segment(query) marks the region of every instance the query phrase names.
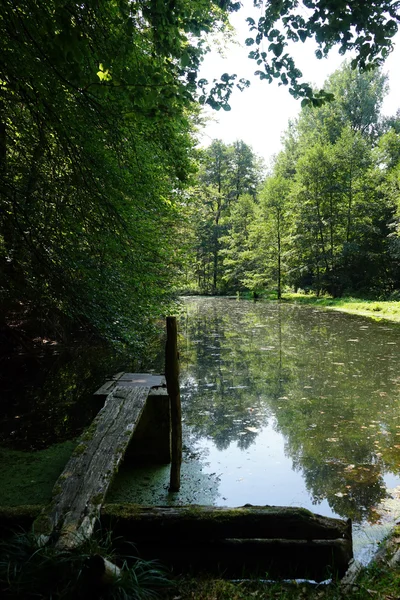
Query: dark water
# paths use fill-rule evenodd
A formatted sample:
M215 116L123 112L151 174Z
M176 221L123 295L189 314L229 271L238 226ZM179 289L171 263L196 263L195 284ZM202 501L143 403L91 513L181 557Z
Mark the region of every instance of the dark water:
M10 357L4 356L0 360L0 447L16 450L31 451L43 450L55 444L76 438L90 423L101 407L93 394L105 381L118 372L123 371L160 371L163 367L163 346L161 340L152 340L146 353L139 357L127 352L118 352L108 346L86 340L66 349L55 347L37 356L23 355Z
M350 517L356 522L374 522L380 517L378 507L391 496L388 490L400 485L400 327L386 322L377 322L336 312L297 306L224 299L191 298L185 301L185 313L181 320L181 386L185 420L191 431L197 449L206 461L205 471L216 476L218 484L217 504L235 506L247 503L304 506L320 514Z
M50 501L52 488L76 445L76 439L91 422L103 404L93 394L106 380L119 371L145 371L153 369L159 372L163 351L160 339L149 345L148 352L140 358L129 353L116 352L106 345L91 344L86 340L66 349L56 347L47 349L39 355L1 356L0 364L0 505L44 504Z
M1 411L0 418L0 446L15 450L33 451L46 449L56 443L74 438L91 422L100 407L93 397L93 393L104 381L108 375L112 375L127 359L113 353L108 347L83 345L58 354L49 352L39 358L32 356L24 356L1 360L0 379Z

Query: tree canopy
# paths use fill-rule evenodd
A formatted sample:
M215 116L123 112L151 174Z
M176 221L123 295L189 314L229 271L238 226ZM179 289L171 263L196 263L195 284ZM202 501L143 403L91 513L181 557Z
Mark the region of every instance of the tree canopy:
M301 82L302 75L288 49L289 42L305 42L309 39L314 39L318 46L316 53L317 58L325 58L333 46L339 46L339 52L343 55L350 51L355 54L351 66L366 69L380 66L393 49L393 37L397 33L400 16L400 3L396 0L374 0L366 2L358 0L285 0L270 0L265 5L265 10L257 22L251 18L247 19L251 35L246 41L247 46L254 47L249 55L262 69L256 71L260 78L270 82L277 78L282 85L289 85L289 92L297 98L304 97L304 103L311 102L318 107L324 99L330 99L331 95L323 90L316 93L308 83ZM264 6L263 2L255 0L255 6Z
M223 28L233 4L209 1L169 3L92 0L78 4L61 0L46 2L5 0L0 13L0 48L3 59L0 72L0 148L1 170L0 262L1 278L0 301L5 314L22 302L26 309L36 307L42 315L58 313L92 328L110 339L138 342L144 325L166 308L176 270L173 229L176 222L180 193L193 168L191 123L195 110L196 71L204 50L204 34L216 28Z
M240 9L240 3L227 0L178 0L170 3L162 0L89 0L79 3L51 0L45 3L35 0L4 0L0 13L0 50L3 59L0 66L0 303L3 315L34 311L39 321L55 332L64 318L91 329L111 340L141 344L147 326L168 309L177 275L187 265L178 251L177 237L185 228L182 218L187 205L187 185L192 185L196 166L193 130L200 104L229 110L229 97L235 87L243 89L248 83L226 73L210 83L198 77L200 64L209 47L209 34L227 31L229 14ZM247 40L260 77L287 85L291 94L317 106L348 83L330 83L322 94L301 81L301 74L286 49L286 43L315 37L319 45L317 56L322 57L338 42L342 52L355 51L354 63L366 69L380 63L390 52L398 21L399 1L341 2L330 0L269 2L258 23L248 20L253 37ZM200 195L204 217L195 223L197 274L213 289L241 281L245 267L239 265L238 229L242 219L246 224L247 263L254 266L250 215L259 211L257 192L259 173L256 157L245 143L226 147L216 143L200 162ZM357 95L336 105L340 123L334 139L342 139L350 110L354 112L353 130L359 128L362 142L365 129L371 137L377 136L375 95L383 92L384 80L365 79L362 92L365 106L367 89L372 95L369 111L356 115ZM387 137L385 148L394 157L394 144ZM296 160L292 155L292 170L297 173ZM393 198L396 187L392 182L390 189ZM222 170L218 175L218 152ZM298 175L296 186L303 189ZM299 155L300 145L293 145Z
M382 102L387 89L386 78L380 70L360 72L353 71L349 63L344 63L341 68L328 78L324 89L335 94L334 100L321 106L305 105L296 121L292 122L284 137L284 148L276 158L268 175L251 196L245 188L225 206L220 204L218 229L210 223L206 226L203 211L207 201L203 200L192 218L195 227L197 240L205 240L203 229L211 236L210 245L218 255L218 274L212 287L204 279L197 279L197 289L204 292L210 291L230 292L250 290L256 293L275 288L279 299L285 287L339 295L346 293L376 296L398 294L400 289L398 262L398 234L399 196L398 191L399 135L395 127L396 119L383 120L380 113ZM229 148L215 141L206 152L211 156L218 147L220 159L219 166L225 165L225 175L218 181L225 182L233 171L226 163ZM207 174L200 176L197 200L202 197L211 182ZM192 287L196 279L192 276Z

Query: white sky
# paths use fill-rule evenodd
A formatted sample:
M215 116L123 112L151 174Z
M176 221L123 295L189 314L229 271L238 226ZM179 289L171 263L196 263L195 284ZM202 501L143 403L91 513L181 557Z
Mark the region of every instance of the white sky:
M279 86L275 83L269 84L266 80L260 81L253 73L258 68L255 61L248 58L248 53L253 48L245 47L244 40L251 36L245 19L251 15L256 21L262 9L254 9L250 0L243 0L246 5L230 17L231 23L236 28L238 44L230 44L225 51L226 59L222 58L217 51L213 51L205 58L200 74L210 82L215 78L219 78L225 72L243 77L251 81L250 87L242 92L235 88L230 100L231 112L206 109L206 114L210 116L211 121L206 125L201 138L201 145L206 146L214 139L221 139L227 144L239 139L250 145L257 154L265 159L267 165L272 156L281 150L281 136L287 127L289 119L295 117L300 109L300 101L294 99L289 93L287 86ZM304 80L321 87L328 76L337 69L346 57L340 56L336 50L332 50L328 59L317 60L314 53L316 46L311 42L304 43L299 42L291 46L296 65L303 72ZM394 51L385 63L384 69L389 75L390 92L383 104L383 114L388 115L395 114L400 105L400 78L397 71L397 65L400 61L400 33L398 33Z

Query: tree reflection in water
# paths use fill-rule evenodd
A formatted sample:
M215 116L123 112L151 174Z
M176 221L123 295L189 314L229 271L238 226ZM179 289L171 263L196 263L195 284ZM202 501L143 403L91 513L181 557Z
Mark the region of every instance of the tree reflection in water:
M191 298L185 301L186 312L181 322L181 384L186 423L190 426L199 446L203 444L216 448L221 465L232 449L240 449L244 453L258 443L260 433L270 425L283 438L285 455L290 459L292 471L300 473L311 504L317 506L326 498L332 513L358 521L366 519L372 522L376 517L375 506L387 496L385 477L390 475L400 478L400 380L398 376L400 357L400 327L348 315L292 305L241 301L230 299ZM260 465L252 464L253 477L260 477ZM268 471L268 460L275 460L272 454L263 460L263 469ZM268 487L274 484L267 475L265 497L268 504ZM289 503L294 492L291 488L288 492ZM233 491L228 503L235 504Z

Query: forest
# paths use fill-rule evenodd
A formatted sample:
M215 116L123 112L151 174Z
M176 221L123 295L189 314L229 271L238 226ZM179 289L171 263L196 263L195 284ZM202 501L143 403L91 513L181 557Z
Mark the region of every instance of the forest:
M0 540L0 588L5 598L155 598L154 590L167 589L165 598L248 600L254 598L397 599L400 573L384 562L361 575L366 582L348 589L332 586L307 588L265 588L268 573L259 581L217 583L182 579L183 593L158 563L138 560L134 544L119 557L110 523L79 555L53 545L53 534L31 526L44 504L60 516L54 497L76 476L83 482L89 470L81 467L62 473L69 459L85 458L90 442L106 438L103 425L86 428L118 387L115 373L162 372L164 317L179 313L179 295L247 295L280 298L292 290L321 296L400 300L400 112L384 119L380 110L388 87L383 65L392 50L400 19L400 0L253 0L260 18L247 17L248 37L240 42L268 96L268 84L283 86L299 105L299 117L288 123L280 153L267 166L243 139L227 144L217 138L206 148L198 142L205 119L203 107L230 112L232 94L245 93L250 83L235 73L224 73L209 82L200 73L205 55L234 36L229 17L239 10L246 16L247 1L222 0L0 0L0 379L2 399L0 440L2 532L18 521L9 547ZM294 322L290 304L241 302L226 298L195 298L186 302L227 303L234 330L219 334L222 317L185 321L197 349L182 348L180 364L189 356L194 374L206 372L202 386L192 377L193 388L204 395L190 406L201 434L210 420L220 449L230 441L251 445L268 419L276 414L274 425L288 440L282 447L298 472L302 469L314 504L328 497L334 509L357 519L377 515L376 506L387 494L383 474L398 475L398 331L358 325L354 336L343 319L341 344L334 333L318 345L310 333L310 320ZM305 80L296 63L294 45L313 42L317 59L324 59L335 46L345 61L320 90ZM214 495L220 470L200 476L200 453L184 443L185 455L197 463L195 494L202 477ZM243 305L275 311L274 319L257 313L235 318ZM99 511L105 497L96 492L81 505L86 522L90 503ZM139 413L129 421L120 410L121 431L133 432ZM357 347L371 351L363 372L357 363ZM393 541L400 562L398 515ZM365 404L359 399L358 381L366 382ZM197 503L197 496L178 499L178 506ZM255 375L255 396L249 394L248 375ZM205 329L213 319L218 324L207 341ZM297 351L290 336L297 332L303 336ZM112 472L105 464L98 478L110 479ZM110 580L103 582L109 558L113 569ZM92 394L108 378L107 393ZM317 378L320 366L321 393L310 384ZM146 402L150 387L141 385L139 393ZM244 379L239 381L239 360L244 360ZM315 330L327 329L323 322L315 321ZM110 417L106 425L111 431L117 419ZM250 336L247 345L242 338L246 327ZM98 457L111 457L99 446ZM158 484L168 495L176 490ZM73 513L69 502L63 516ZM321 348L330 349L324 361ZM332 402L324 394L329 385ZM237 417L228 424L221 417Z
M386 0L367 3L306 1L307 19L296 2L268 3L258 23L248 18L249 35L245 43L261 80L278 81L303 105L299 119L288 126L283 149L268 172L243 140L229 146L215 140L208 149L198 148L197 135L202 123L201 105L230 111L229 96L247 88L248 82L228 73L211 82L199 78L199 67L211 44L230 31L229 14L242 8L231 0L163 1L93 0L78 4L61 0L3 1L0 13L0 49L2 58L0 84L0 270L1 344L10 348L51 339L67 341L72 333L82 329L117 345L128 344L139 351L158 319L172 311L177 292L219 293L276 289L279 297L286 286L338 295L346 292L394 297L399 287L397 214L400 119L383 120L379 113L387 82L378 69L392 48L392 39L397 30L398 3ZM354 58L329 79L324 90L315 90L303 78L287 48L288 41L303 42L311 38L318 42L317 57L323 58L336 43L343 54L352 50Z
M255 295L274 289L279 299L284 289L326 293L335 297L350 294L366 298L398 298L400 283L398 221L400 114L384 119L379 112L387 89L386 77L381 71L355 72L347 62L325 82L324 89L335 97L321 106L304 105L298 119L290 123L283 137L283 148L267 171L250 147L241 140L228 146L217 140L199 154L199 169L195 186L191 190L188 208L187 264L186 279L187 290L211 294L252 291Z

